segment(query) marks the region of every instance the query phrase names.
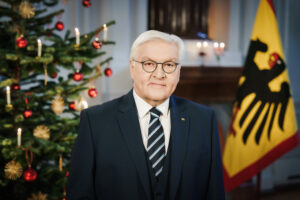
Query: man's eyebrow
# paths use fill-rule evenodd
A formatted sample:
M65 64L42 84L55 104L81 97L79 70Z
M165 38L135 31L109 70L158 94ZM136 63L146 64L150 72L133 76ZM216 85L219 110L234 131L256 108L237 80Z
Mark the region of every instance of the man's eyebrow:
M151 58L147 57L142 57L141 59L144 61L149 60L157 62L157 61ZM175 58L168 58L164 60L164 62L171 61L177 61L177 59Z

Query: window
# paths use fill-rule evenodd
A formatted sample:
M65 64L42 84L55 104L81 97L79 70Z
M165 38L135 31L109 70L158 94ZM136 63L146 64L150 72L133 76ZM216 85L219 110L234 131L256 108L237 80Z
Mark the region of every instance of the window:
M183 38L188 39L194 39L199 38L198 34L200 33L208 34L208 18L209 0L149 0L149 7L148 28L175 34Z

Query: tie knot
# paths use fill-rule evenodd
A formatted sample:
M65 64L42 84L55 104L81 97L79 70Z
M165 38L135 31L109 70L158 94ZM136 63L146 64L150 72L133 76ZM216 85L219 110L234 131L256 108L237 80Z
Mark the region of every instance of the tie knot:
M155 108L157 107L152 107L154 108L150 109L150 114L155 117L158 118L160 117L161 113L158 109Z

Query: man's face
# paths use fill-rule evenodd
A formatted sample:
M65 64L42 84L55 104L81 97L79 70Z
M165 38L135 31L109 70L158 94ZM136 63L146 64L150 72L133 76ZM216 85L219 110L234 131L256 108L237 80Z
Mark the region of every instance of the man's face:
M176 70L169 74L164 72L160 63L154 72L150 73L144 71L141 63L135 62L131 60L130 63L130 69L131 77L133 80L133 86L137 94L148 103L153 106L156 106L164 102L173 93L176 88L180 75L180 66L177 66ZM141 62L149 60L161 63L168 61L179 62L178 51L177 47L174 43L170 43L163 40L158 39L143 43L138 47L136 55L134 60Z

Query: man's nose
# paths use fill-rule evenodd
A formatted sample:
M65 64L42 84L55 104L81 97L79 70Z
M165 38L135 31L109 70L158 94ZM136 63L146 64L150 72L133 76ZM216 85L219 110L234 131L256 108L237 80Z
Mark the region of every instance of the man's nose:
M156 70L153 72L153 75L158 78L164 78L166 74L165 73L163 70L163 64L159 63L158 62Z

